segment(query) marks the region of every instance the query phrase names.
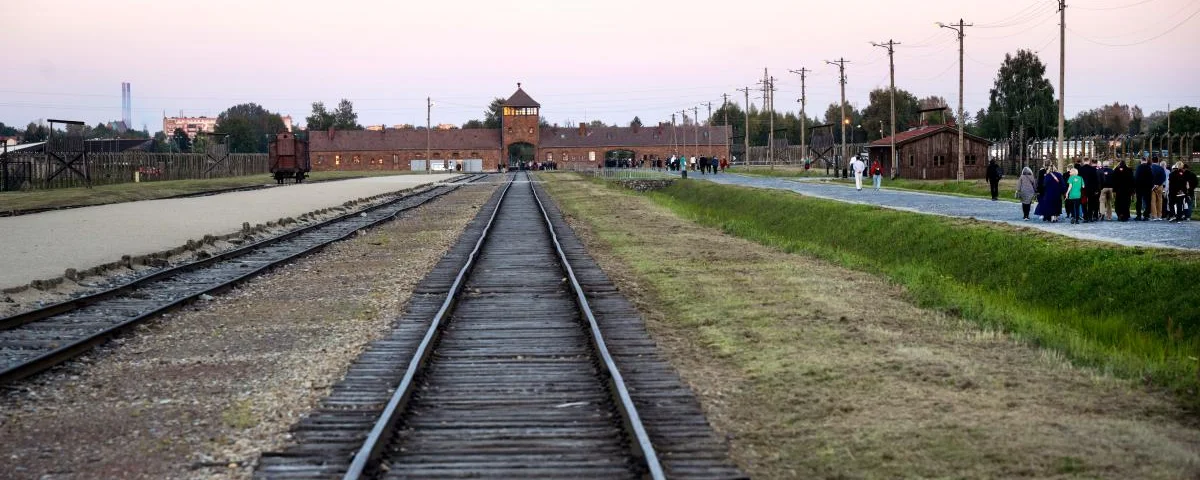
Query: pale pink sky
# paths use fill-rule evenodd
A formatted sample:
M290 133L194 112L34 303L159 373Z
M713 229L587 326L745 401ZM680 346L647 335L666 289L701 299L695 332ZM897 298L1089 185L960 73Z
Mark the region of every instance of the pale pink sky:
M132 82L134 125L160 130L162 113L213 116L234 103L255 102L303 121L313 101L353 100L362 124L425 123L425 96L434 97L433 123L459 123L481 116L491 97L511 95L518 80L543 107L542 113L552 123L598 119L624 125L637 114L646 123L668 120L672 112L711 102L718 107L723 93L741 103L738 87L753 86L767 66L778 79L777 110L799 110L800 81L786 70L809 67L808 94L810 117L837 101L837 70L823 61L847 58L847 100L862 108L871 89L887 86L887 54L868 42L896 39L896 85L920 96L941 95L957 106L957 47L953 31L934 25L963 18L976 26L967 28L965 109L973 112L987 105L988 91L1005 53L1028 47L1039 52L1057 89L1059 47L1056 0L777 1L545 0L501 1L177 1L4 0L0 41L9 53L0 72L0 122L19 126L40 118L78 119L93 123L120 118L120 82ZM1139 104L1147 113L1185 104L1200 105L1200 66L1192 59L1200 37L1200 0L1070 0L1067 11L1067 115L1114 101Z

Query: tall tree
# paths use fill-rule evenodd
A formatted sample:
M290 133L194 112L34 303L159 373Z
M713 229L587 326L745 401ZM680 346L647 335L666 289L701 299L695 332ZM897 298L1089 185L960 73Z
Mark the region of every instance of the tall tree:
M889 89L879 88L870 92L868 105L862 112L862 125L867 132L868 140L877 140L890 134L891 97ZM901 132L916 124L919 101L913 94L902 89L896 89L896 131Z
M483 122L484 128L495 129L501 128L502 124L503 104L507 99L497 97L489 104L487 112L485 110L485 117Z
M1186 106L1172 109L1170 113L1170 133L1174 134L1187 133L1191 134L1200 133L1200 111L1196 107ZM1150 133L1157 134L1163 134L1167 133L1167 123L1164 116L1162 120L1150 126Z
M182 152L186 153L191 151L191 142L185 131L181 128L176 128L173 133L172 138L174 150L178 152Z
M638 116L635 116L631 121L629 124L630 127L642 127L643 123L642 122Z
M484 123L477 119L472 119L463 124L461 128L466 129L477 129L484 128Z
M342 98L332 115L334 120L333 127L340 130L362 130L363 126L357 123L358 116L353 110L353 105L350 100Z
M228 134L229 151L233 153L266 153L270 137L277 133L287 131L279 114L268 111L263 107L253 103L235 105L224 111L218 116L216 125L214 129L217 133Z
M312 131L318 131L327 130L334 126L335 119L333 114L328 111L322 102L314 102L312 105L312 113L306 119L306 129Z
M1057 102L1054 96L1054 89L1050 81L1045 75L1046 67L1034 52L1022 49L1017 51L1016 55L1006 54L989 94L989 103L986 118L981 121L985 135L993 138L1028 139L1049 137L1057 127Z
M16 128L6 125L2 122L0 122L0 136L14 136L18 135L22 132Z
M29 143L30 142L38 142L46 140L49 134L49 132L46 126L31 122L27 126L23 136L23 142Z

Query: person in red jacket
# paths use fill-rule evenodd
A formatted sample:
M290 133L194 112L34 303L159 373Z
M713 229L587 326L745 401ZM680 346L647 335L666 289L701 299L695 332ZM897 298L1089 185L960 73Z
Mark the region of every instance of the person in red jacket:
M881 165L878 160L872 162L870 173L873 179L873 185L875 190L879 191L881 187L882 171Z

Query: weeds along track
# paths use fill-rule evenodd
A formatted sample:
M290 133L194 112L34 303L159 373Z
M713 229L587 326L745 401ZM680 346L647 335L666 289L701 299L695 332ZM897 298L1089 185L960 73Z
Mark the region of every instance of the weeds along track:
M0 319L0 386L34 374L75 357L130 327L208 294L220 292L279 265L313 252L364 229L391 220L404 211L421 206L483 176L457 177L454 182L421 190L363 210L350 213L216 255L210 258L166 269L124 285L43 308Z
M255 474L257 478L738 478L743 475L729 463L724 445L716 441L695 400L666 363L659 359L637 315L594 263L523 171L489 201L452 249L416 289L406 313L394 330L364 353L314 413L292 428L297 443L282 451L262 455ZM593 301L606 306L593 310Z

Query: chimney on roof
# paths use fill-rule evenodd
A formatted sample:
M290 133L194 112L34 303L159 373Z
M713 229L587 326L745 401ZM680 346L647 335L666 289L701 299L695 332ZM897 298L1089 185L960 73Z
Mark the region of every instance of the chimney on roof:
M581 136L586 136L587 134L587 125L584 123L580 123L578 128L580 137Z
M334 137L334 133L335 131L334 127L331 126L328 130L328 139L332 141Z
M632 125L632 130L634 134L638 134L640 131L641 125L636 123Z

